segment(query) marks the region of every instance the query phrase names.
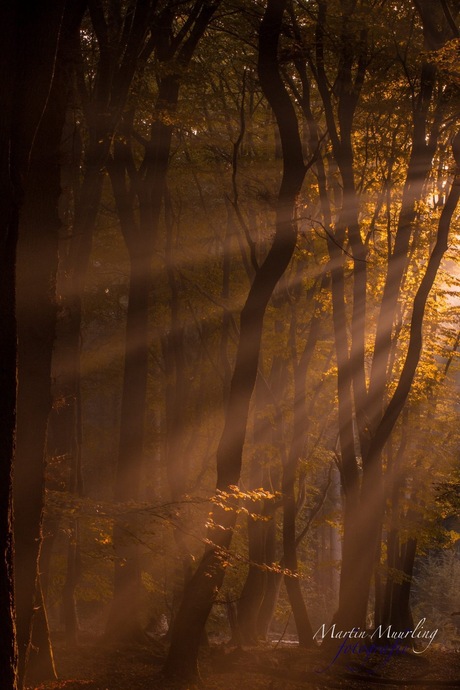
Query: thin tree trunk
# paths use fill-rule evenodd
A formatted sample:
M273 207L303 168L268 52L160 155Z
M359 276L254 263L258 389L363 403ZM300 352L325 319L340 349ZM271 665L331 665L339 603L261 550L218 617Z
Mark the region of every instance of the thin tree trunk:
M393 595L390 623L395 630L406 630L413 629L413 619L410 606L410 596L416 552L417 542L416 538L410 538L402 545L399 567L403 575L403 580L397 588L397 591Z
M293 574L285 576L284 580L296 625L299 644L304 647L314 646L313 632L301 590L298 568L296 530L296 520L298 509L295 493L295 486L298 467L304 448L308 424L306 409L306 381L308 368L315 348L319 332L319 317L315 312L319 305L315 300L315 311L311 322L307 341L299 361L296 361L296 323L294 317L291 324L290 342L291 352L294 362L294 414L292 438L288 454L283 464L282 492L283 496L283 558L284 566ZM323 275L323 286L325 280Z
M123 235L130 256L130 274L119 444L114 495L118 501L137 501L142 465L149 351L148 322L153 251L158 238L158 228L165 191L173 131L173 125L164 118L164 112L170 112L173 120L178 101L182 73L188 66L198 43L218 6L219 2L204 3L199 0L194 9L196 13L187 33L178 41L171 40L171 30L175 17L174 12L165 11L163 19L166 23L161 29L169 38L165 41L159 41L159 60L169 67L160 81L156 107L150 133L150 140L145 147L142 177L138 172L136 181L139 204L139 223L135 222L134 213L125 178L127 161L132 159L129 139L131 126L127 126L128 143L117 142L113 159L109 168ZM114 584L114 599L107 628L108 634L128 637L139 632L140 563L138 546L135 539L136 527L129 520L122 524L119 520L114 526L114 547L116 554ZM173 62L180 66L179 70L172 66Z
M267 639L275 612L279 594L283 578L282 574L270 569L267 573L263 600L260 605L257 622L257 626L258 636L262 639ZM266 515L268 521L264 523L264 553L265 563L270 566L277 562L277 507L270 504L267 508ZM272 486L277 490L280 483L277 471L273 477L265 470L266 477L263 486ZM274 432L276 434L280 432L279 425L275 425Z
M78 428L81 420L79 407L80 387L80 359L83 292L92 245L93 234L101 199L106 163L113 137L119 123L136 69L147 60L155 46L155 38L149 37L149 24L155 3L139 0L128 7L129 16L119 17L130 29L113 38L100 4L90 0L88 4L93 27L98 43L99 54L98 73L95 81L96 87L91 95L87 92L82 67L82 56L76 70L76 81L89 135L89 143L84 155L84 174L82 183L75 200L73 233L66 252L62 252L61 274L65 276L62 287L67 316L62 335L65 340L64 383L66 398L72 408L70 412L73 418L73 431L68 440L68 454L74 458L80 454ZM74 591L78 577L78 546L69 543L69 571L64 593L67 624L69 638L76 638L76 613L74 603ZM72 44L76 53L80 52L77 40ZM78 525L74 524L73 533L78 535ZM131 282L137 282L134 275Z
M114 495L115 500L121 503L138 500L143 454L144 422L148 364L148 300L150 284L150 253L143 253L140 247L140 252L132 257L129 288L129 300L126 333L126 348L123 391L122 395L120 441ZM112 637L129 639L138 637L141 633L140 622L140 607L141 579L139 545L135 537L137 528L126 509L121 509L126 513L117 518L114 528L114 547L116 556L114 574L114 597L106 632Z
M166 271L170 292L170 323L169 332L163 340L163 347L167 385L165 406L166 416L166 435L165 444L168 482L172 501L176 503L177 518L182 525L187 523L187 505L181 505L187 490L190 478L189 454L185 447L185 431L187 423L186 415L188 396L188 388L186 382L186 363L184 343L184 330L181 317L180 285L176 273L174 230L175 221L171 197L168 189L164 188L166 241L165 254ZM191 577L193 572L192 557L183 531L179 524L172 528L179 560L175 575L175 591L171 616L172 622L180 602L185 585Z
M156 121L152 128L152 147L146 155L147 179L139 182L140 219L137 223L126 185L125 174L127 159L131 157L130 142L116 144L114 156L109 167L120 223L130 258L130 273L125 343L125 356L121 408L120 435L114 495L118 502L138 501L143 457L145 404L147 391L149 340L148 326L151 285L153 249L156 239L171 145L172 127ZM112 637L137 637L140 633L140 571L139 548L135 538L136 528L127 516L118 520L114 527L114 547L116 555L114 578L114 597L106 632ZM177 88L173 95L176 99L179 92Z
M262 568L265 563L265 541L264 500L259 500L256 505L252 500L249 507L249 513L247 520L249 570L237 604L237 618L240 641L247 644L257 644L258 637L257 622L259 610L264 597L267 572ZM255 448L255 452L251 459L249 489L254 490L264 486L263 481L263 459L260 454L264 454L263 445L266 441L267 427L263 413L265 402L264 389L259 378L256 383L255 396L256 411L254 417L253 443Z

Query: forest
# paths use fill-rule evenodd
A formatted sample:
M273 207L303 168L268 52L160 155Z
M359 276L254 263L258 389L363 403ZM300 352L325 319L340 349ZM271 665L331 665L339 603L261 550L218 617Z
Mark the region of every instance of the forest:
M460 2L454 0L44 0L6 0L0 11L0 186L0 455L0 690L311 689L460 686L460 312Z

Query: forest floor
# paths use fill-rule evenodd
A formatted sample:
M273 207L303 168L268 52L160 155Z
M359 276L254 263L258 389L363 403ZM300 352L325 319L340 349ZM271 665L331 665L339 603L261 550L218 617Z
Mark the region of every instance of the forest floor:
M203 690L320 690L329 688L356 689L429 688L460 687L460 652L431 648L422 654L377 652L370 654L368 659L361 653L340 654L334 661L335 652L329 653L319 649L305 650L295 645L267 644L254 648L239 648L222 645L213 645L203 651L199 660ZM175 688L160 677L164 659L165 647L156 642L120 647L91 643L81 644L78 649L68 650L60 640L54 643L56 664L59 680L38 685L29 685L27 690L169 690Z

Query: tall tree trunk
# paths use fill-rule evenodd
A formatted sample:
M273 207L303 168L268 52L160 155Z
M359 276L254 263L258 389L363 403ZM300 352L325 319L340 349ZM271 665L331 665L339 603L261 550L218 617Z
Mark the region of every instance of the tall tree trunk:
M454 179L439 221L436 241L415 297L411 320L408 350L395 391L370 442L369 448L363 460L363 475L359 507L361 518L356 522L352 533L353 537L344 547L351 562L360 564L359 568L351 569L341 581L341 603L336 620L341 629L347 629L364 623L373 568L375 550L377 543L384 510L384 497L382 487L382 475L381 454L403 409L410 391L420 357L422 345L422 330L426 303L448 244L448 237L451 220L460 198L460 134L457 134L452 143L452 148L456 166ZM366 516L366 522L362 516Z
M238 623L238 630L241 642L245 644L255 645L258 641L258 631L257 624L260 608L265 595L267 575L263 568L265 557L264 523L259 519L250 515L247 520L248 536L248 546L249 570L243 587L241 591L237 607Z
M109 167L123 235L130 256L130 274L121 414L120 436L115 485L115 496L118 501L137 501L141 474L144 439L144 422L147 386L149 342L148 331L149 304L152 285L151 279L153 251L158 238L158 230L165 189L174 126L163 115L168 112L173 122L178 100L182 74L188 66L198 43L207 27L219 3L197 0L190 17L189 31L182 34L179 40L173 40L171 31L175 17L174 11L166 8L162 20L165 24L158 28L168 36L167 41L159 40L159 60L168 67L160 80L159 91L148 143L145 147L142 176L138 173L137 190L139 205L139 222L135 223L135 215L127 191L125 176L127 157L131 157L130 142L118 142L115 146L114 158ZM107 628L109 634L128 636L139 632L140 565L138 544L128 534L136 531L135 526L118 522L114 528L114 548L116 553L114 585L114 599ZM132 134L128 125L127 135Z
M143 252L139 246L139 253L132 257L129 290L129 300L126 333L126 348L123 392L122 396L120 442L114 496L115 500L121 503L138 500L143 454L144 422L148 358L148 300L150 284L150 253ZM115 637L132 638L140 635L140 607L141 577L138 541L131 535L136 534L137 528L127 512L117 519L114 528L114 547L116 556L114 576L114 598L107 628L108 634Z
M15 537L17 620L19 656L19 681L23 683L30 638L36 586L37 566L41 542L47 421L51 406L50 381L52 352L56 323L55 290L59 221L58 206L60 194L60 146L68 94L69 44L79 27L83 10L83 2L66 9L64 4L49 2L41 17L42 27L30 23L27 44L37 45L34 64L28 75L31 100L37 110L37 123L33 138L33 148L28 170L25 198L20 220L17 279L18 344L18 409L14 499L15 507ZM30 108L29 100L23 107Z
M247 644L257 644L258 637L257 622L260 607L264 597L267 573L262 566L266 563L265 556L265 531L264 500L259 500L256 504L251 501L247 521L249 570L237 604L237 619L240 641ZM263 445L266 441L267 429L266 419L263 413L266 401L264 393L264 389L258 377L255 392L255 404L256 408L254 418L253 441L255 449L251 461L249 481L248 486L251 491L264 486L263 481L263 470L264 454Z
M416 552L417 542L416 538L409 538L402 546L400 556L400 560L398 566L403 576L403 580L398 585L393 595L392 605L390 617L390 623L395 630L404 630L413 629L413 619L410 604L410 596Z
M165 188L165 220L166 238L165 257L166 271L170 292L170 322L169 331L163 341L163 349L167 384L165 399L166 429L165 447L167 474L171 498L174 503L178 521L182 524L186 524L187 506L182 504L190 478L189 455L185 448L184 439L186 424L186 416L188 393L186 382L186 363L184 343L184 330L181 317L180 285L177 279L176 270L174 231L175 222L171 197L169 191ZM192 559L183 530L179 525L173 527L173 535L177 551L179 557L175 575L175 590L171 618L173 620L181 598L185 583L189 580L193 572Z
M149 30L155 3L144 0L139 0L126 6L126 15L122 16L122 3L112 4L111 9L126 29L118 34L109 30L103 7L100 3L88 0L89 11L98 45L99 58L94 90L90 94L86 88L81 52L77 36L73 43L73 49L80 58L76 70L76 82L88 132L88 144L83 157L83 179L74 199L74 218L71 239L60 247L61 262L60 271L62 278L61 292L67 316L63 323L60 341L62 352L61 390L69 406L70 420L67 453L74 463L78 464L81 450L78 435L81 421L80 398L80 364L81 330L84 286L91 252L94 228L96 223L103 187L105 167L113 137L117 129L135 72L147 60L155 46L156 38L151 36ZM74 592L78 577L78 546L71 540L68 551L68 575L63 594L69 640L75 639L77 626L74 596ZM74 535L78 535L78 525L74 524L72 528ZM74 489L78 494L78 486L74 481ZM75 474L73 466L70 471Z
M296 534L296 519L298 511L298 506L295 491L295 487L299 463L302 457L305 444L308 422L306 408L306 397L307 371L317 342L319 331L319 316L316 312L319 307L319 300L316 299L308 337L299 361L297 361L296 330L296 321L294 316L291 321L290 346L294 369L294 413L292 438L288 454L283 463L282 491L283 495L283 564L292 574L286 575L284 579L296 626L299 644L304 647L314 646L313 632L302 593L298 573L297 545ZM323 274L323 288L326 280Z
M16 356L15 273L18 226L18 207L19 197L18 172L12 164L11 148L13 113L13 91L16 75L17 3L9 2L1 11L2 22L0 30L0 89L4 99L0 114L0 186L2 190L0 197L0 320L2 324L0 335L0 411L2 422L0 426L0 540L0 636L0 685L7 690L17 690L17 655L14 602L13 557L12 470L15 447L16 406Z
M295 248L297 235L295 217L296 200L304 178L305 170L296 114L279 73L277 49L285 3L277 0L269 0L259 31L259 78L262 88L276 115L282 141L284 166L277 206L275 235L272 246L256 274L240 317L240 336L223 431L217 451L217 490L227 492L239 482L249 406L256 379L263 323L265 311L276 285L288 266ZM215 526L209 530L209 545L194 575L185 590L183 600L173 629L170 649L164 669L165 675L185 679L196 677L198 673L197 662L200 638L217 593L222 585L225 569L223 558L231 543L236 517L236 510L225 511L216 506L212 514Z
M365 248L359 233L355 185L353 181L353 151L350 138L354 111L363 81L366 62L364 52L350 34L349 29L353 3L343 2L341 54L338 76L337 97L337 128L333 101L324 66L324 45L327 3L320 0L316 34L316 74L334 155L343 181L343 205L334 242L328 237L332 268L333 319L337 352L339 413L342 481L344 490L344 533L339 608L335 620L341 629L365 625L370 583L383 516L384 504L382 471L380 455L407 397L419 357L417 341L421 333L421 323L414 325L423 315L428 286L436 258L432 256L430 269L416 299L417 305L413 315L412 346L398 387L399 391L384 413L392 339L392 332L402 280L407 267L413 222L417 215L417 208L436 148L440 123L439 108L430 116L437 67L427 62L422 67L419 95L414 98L413 143L394 246L389 248L389 262L379 317L368 393L364 371L364 329L366 290ZM351 340L347 344L346 311L341 248L348 235L354 263L353 278L353 305L351 317ZM326 227L329 227L330 211L323 182L320 160L318 165L320 194ZM448 37L446 26L436 22L438 44L430 49L439 48ZM357 462L358 445L363 465L362 481ZM353 70L355 46L357 63ZM356 435L352 420L356 419Z
M125 344L125 356L121 408L120 435L114 496L118 502L138 501L143 455L145 406L147 390L149 339L148 329L153 250L156 240L171 146L172 127L156 120L152 128L152 144L146 156L147 175L138 188L140 208L140 217L137 223L126 186L125 175L126 157L131 156L130 141L116 144L114 156L109 167L120 222L130 259L130 273ZM114 528L114 547L116 554L114 582L114 598L106 631L112 636L132 637L140 634L139 612L140 580L139 547L130 536L136 529L128 520L124 523L119 519ZM176 104L179 88L175 88L172 97Z
M267 639L275 612L279 594L283 578L282 574L274 570L267 571L264 595L258 613L257 626L258 636L262 639ZM264 541L264 553L265 563L271 566L277 562L277 505L269 504L266 508L266 516L269 520L263 523ZM272 486L277 490L280 485L280 480L277 472L271 473L266 471L263 486ZM279 433L279 424L274 429L275 434Z
M400 499L406 487L402 465L403 459L407 444L408 409L406 405L403 413L401 423L401 440L395 454L393 450L393 436L389 441L386 448L387 460L387 475L388 509L390 523L386 540L386 552L387 574L384 592L379 615L375 622L376 627L379 623L386 625L390 624L393 605L394 584L398 579L397 570L399 566L400 543L399 534L399 529L401 521L401 514Z

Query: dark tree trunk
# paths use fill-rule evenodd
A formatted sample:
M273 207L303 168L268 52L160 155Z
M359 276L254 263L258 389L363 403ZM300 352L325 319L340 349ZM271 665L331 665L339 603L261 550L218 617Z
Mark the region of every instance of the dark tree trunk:
M64 4L49 2L44 9L40 8L42 25L27 24L27 43L35 46L34 63L27 75L29 92L27 101L22 104L26 112L30 111L30 101L36 109L37 123L33 132L33 147L27 174L24 204L20 220L17 279L18 345L18 409L14 499L15 513L17 628L19 655L19 681L23 682L29 646L36 585L37 565L41 541L47 421L51 406L50 381L52 351L56 324L55 290L59 222L58 207L60 192L60 146L68 94L69 44L79 27L84 3L78 3L64 11ZM25 116L21 113L19 119L24 131L31 123L21 122Z
M334 157L341 175L343 191L341 213L334 236L332 234L331 211L327 195L324 165L320 159L318 166L321 202L325 223L331 232L328 236L328 247L331 263L333 322L337 361L338 409L341 474L344 499L344 531L337 625L342 618L342 608L345 606L355 610L356 619L351 627L365 624L368 592L364 579L360 581L360 570L357 550L366 536L367 523L362 525L359 497L359 474L353 422L355 418L360 445L364 446L366 386L364 368L364 344L366 304L366 251L360 233L357 197L354 175L352 136L354 117L366 71L366 43L362 33L358 39L350 29L350 15L353 11L352 3L342 3L340 55L338 75L338 102L336 119L323 59L327 4L320 1L316 35L317 79L324 106ZM348 236L354 261L353 272L353 298L351 318L351 336L348 338L343 246ZM318 139L315 126L311 125L312 137ZM375 550L369 541L372 564ZM362 527L363 534L357 535L357 529ZM354 576L359 580L352 586Z
M349 541L344 544L344 553L350 560L350 566L359 562L360 568L350 568L341 581L341 600L343 604L339 609L336 622L343 629L364 624L373 566L375 550L383 517L384 503L382 479L381 454L403 409L410 391L420 357L422 345L422 329L426 303L440 264L448 245L448 237L451 220L460 198L460 135L456 134L452 146L456 167L455 176L440 217L436 241L415 297L411 320L408 350L395 391L371 440L368 451L363 459L363 475L360 499L360 514L368 516L367 520L356 520Z
M256 518L248 516L248 556L250 561L248 574L240 594L238 605L238 628L240 639L243 644L256 645L258 640L258 631L257 624L260 608L264 598L266 589L267 573L263 570L264 556L264 524Z
M399 529L401 521L401 513L400 500L406 487L401 465L407 444L408 407L406 407L402 416L401 425L401 441L395 455L391 438L386 448L389 495L388 509L390 524L387 534L386 543L386 553L387 575L380 608L379 615L375 620L376 627L380 623L386 625L390 623L393 604L393 595L395 591L395 582L399 579L397 571L400 566L400 544Z
M267 639L275 612L279 594L283 578L281 574L275 570L271 570L267 572L264 594L258 613L257 626L258 636L262 639ZM276 507L271 507L265 514L270 519L264 523L264 555L266 564L271 566L277 562L277 526ZM278 487L278 477L267 477L266 482L264 485Z
M145 160L147 170L146 179L139 183L140 218L137 223L127 189L125 176L127 159L131 157L130 142L116 144L114 155L109 167L120 222L130 259L130 275L125 344L125 355L121 410L120 436L114 495L118 502L138 501L143 457L145 405L147 390L149 342L148 329L153 250L155 245L168 165L172 133L172 127L156 121L152 128L152 143ZM140 581L140 566L138 545L129 535L135 532L135 526L120 518L114 529L114 546L116 554L114 582L114 599L106 631L112 636L132 637L140 634L139 611ZM178 87L171 96L173 100L171 107L177 102Z
M269 0L259 33L259 78L262 88L276 115L283 147L284 167L278 199L275 237L267 256L256 274L240 317L240 336L223 431L217 451L217 490L227 492L239 482L249 406L256 379L263 323L265 311L276 285L288 266L296 245L295 205L305 174L305 170L296 114L278 70L278 43L285 3L277 0ZM197 663L199 644L210 610L223 581L225 569L222 560L230 545L236 520L236 510L224 511L217 506L213 513L213 519L218 528L211 528L209 535L210 544L195 573L185 590L182 604L173 629L171 644L164 671L167 676L190 680L198 675Z
M0 654L0 685L7 690L14 690L17 686L16 676L17 666L17 653L14 622L13 573L12 496L12 463L14 451L16 395L16 334L14 308L14 274L15 256L14 233L15 220L12 206L7 210L7 201L4 197L0 206L0 212L2 219L0 254L0 316L2 324L2 332L0 344L1 361L0 374L0 384L2 392L2 400L0 410L2 421L0 436L0 446L2 450L2 459L0 463L0 549L3 556L0 563L0 631L2 642ZM1 185L3 190L5 179L3 161L1 161Z
M62 67L57 50L58 38L64 45L67 38L68 24L63 19L63 3L47 2L33 8L27 3L8 3L2 14L2 26L0 83L5 100L0 121L2 196L0 261L2 333L2 414L1 447L6 456L2 466L1 534L3 559L1 576L2 638L1 684L6 688L16 688L17 682L16 652L12 619L13 609L12 582L11 464L14 447L16 386L15 264L18 232L18 210L26 184L26 199L30 188L33 196L37 189L37 160L43 147L44 131L50 133L50 122L55 117L59 128L59 113L62 96L51 85L53 77L58 81ZM32 545L35 554L29 574L29 581L21 574L25 589L18 594L19 605L17 619L18 638L20 642L19 686L23 684L25 659L28 644L33 607L38 541ZM54 174L55 138L60 139L59 129L51 135L52 178ZM19 536L19 562L24 535L14 526ZM47 201L54 200L56 192L53 182ZM33 163L29 171L29 157L34 143ZM29 420L29 425L39 424L38 420Z
M165 222L166 236L165 259L167 277L170 291L170 322L169 331L164 341L164 353L166 377L169 382L166 395L166 457L168 481L172 500L177 503L177 509L187 490L189 479L189 456L184 447L184 435L187 422L186 413L187 409L188 391L186 376L186 360L184 342L184 330L181 309L180 285L176 273L176 260L174 248L176 244L174 229L175 221L171 196L165 187ZM174 536L182 564L184 575L189 576L191 564L181 529L174 530Z
M292 317L290 339L291 355L293 359L294 373L294 414L292 438L288 454L283 465L283 478L282 482L283 502L283 564L293 575L285 575L285 584L296 625L299 644L304 647L314 646L313 632L304 600L297 571L298 567L296 529L296 519L298 511L298 503L295 493L295 487L299 463L303 455L308 427L308 419L306 407L306 390L308 369L317 341L319 333L319 300L316 298L313 317L310 323L309 333L306 344L299 361L297 361L296 330L296 319ZM323 274L322 287L326 285L326 278Z
M385 626L391 625L394 630L404 630L413 628L413 621L410 604L410 595L416 550L416 539L410 538L400 546L398 530L392 530L389 535L387 543L389 572L387 578L385 590L385 596L381 623Z
M257 622L259 610L264 597L267 573L262 566L266 563L265 554L265 540L264 501L260 500L256 504L250 500L248 507L250 513L247 518L249 570L237 604L237 612L238 630L240 641L247 644L257 644L258 637ZM249 484L249 490L255 490L264 486L263 479L263 457L264 451L260 449L266 441L267 427L263 413L265 402L264 388L259 379L256 384L255 397L256 410L254 421L253 440L255 447L255 452L251 460Z
M148 360L148 300L150 284L150 252L144 254L140 246L140 252L132 257L129 290L129 300L126 333L126 349L121 414L120 444L114 495L115 500L121 503L138 500L143 453L144 423ZM137 637L141 634L140 621L140 606L141 580L139 547L133 535L137 530L135 523L127 512L118 518L114 527L114 547L116 556L114 575L114 597L107 627L107 634L116 638L122 637L128 639Z
M120 437L115 484L115 498L119 501L137 501L141 476L144 439L144 422L147 387L149 342L148 325L153 250L158 239L158 228L165 190L174 125L165 121L164 113L169 112L173 121L178 101L182 73L188 66L198 43L218 6L218 2L207 3L197 0L189 32L178 41L173 41L170 36L175 14L166 8L162 21L166 23L157 29L169 37L166 41L159 37L158 57L163 64L168 66L169 73L160 80L156 109L151 127L150 140L146 146L143 164L144 174L137 179L137 191L140 210L137 224L126 182L126 164L131 155L129 144L118 143L115 147L114 158L109 167L122 231L130 257L130 276L121 413ZM114 584L114 599L107 628L108 634L128 637L139 633L140 562L137 543L128 535L136 532L136 527L128 522L118 522L114 529L114 547L116 554ZM178 459L175 454L168 457L173 464L169 476L175 473L175 465ZM178 497L173 485L173 500ZM174 62L181 67L176 69Z
M112 11L121 13L117 19L129 29L118 34L109 31L102 6L98 3L88 0L89 10L99 49L98 72L95 81L96 87L91 94L87 93L82 67L83 61L81 57L76 69L76 81L88 131L88 145L83 157L83 179L81 185L74 195L74 215L73 230L70 241L62 244L60 271L62 278L61 292L67 317L63 323L59 346L62 352L61 391L69 406L68 414L70 422L66 450L73 463L79 463L80 451L79 427L81 422L80 397L80 341L84 286L92 245L93 232L99 208L103 185L105 166L112 140L123 111L134 74L140 63L148 58L155 46L155 41L149 38L149 22L156 3L140 0L129 5L127 16L121 17L122 8L120 3L111 6ZM67 578L63 594L63 604L69 641L76 639L77 625L74 591L78 580L79 568L78 543L69 542ZM72 44L75 52L80 53L77 37ZM78 526L75 522L71 529L78 540ZM79 493L78 484L74 482L73 492ZM75 467L70 470L75 475Z
M406 630L413 629L413 619L410 604L410 596L417 542L415 538L409 538L402 546L400 557L399 567L403 575L403 581L397 584L396 590L393 594L390 618L390 623L395 630Z
M17 21L15 3L9 2L2 9L0 35L0 90L4 99L0 113L0 186L2 190L0 197L0 319L2 326L0 333L0 413L2 422L0 428L0 551L0 631L0 686L6 690L17 690L17 653L14 615L12 488L12 469L15 447L16 405L16 356L15 273L19 194L17 172L12 165L11 154L11 137L13 101L12 97L16 74L15 60Z

